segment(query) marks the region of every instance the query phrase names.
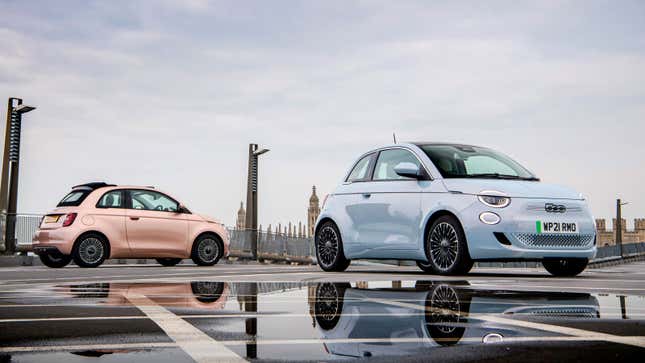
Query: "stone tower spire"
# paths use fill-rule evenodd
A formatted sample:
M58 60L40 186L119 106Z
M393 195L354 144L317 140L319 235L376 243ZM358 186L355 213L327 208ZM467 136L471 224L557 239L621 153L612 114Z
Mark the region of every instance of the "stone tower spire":
M307 215L308 213L307 230L307 237L314 236L314 229L316 221L320 213L319 199L316 193L316 188L315 184L312 188L312 193L309 199L309 205Z
M243 202L240 202L240 208L238 209L236 223L236 229L241 230L245 229L246 211L244 208L244 206Z

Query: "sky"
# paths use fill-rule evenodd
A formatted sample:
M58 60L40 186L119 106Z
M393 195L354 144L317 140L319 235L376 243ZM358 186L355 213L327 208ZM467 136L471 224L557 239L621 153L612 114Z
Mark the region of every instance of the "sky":
M192 210L214 216L231 225L245 193L248 144L252 142L271 150L260 159L259 223L306 222L306 208L313 184L321 197L332 191L352 163L362 152L391 142L393 131L399 140L460 142L491 147L511 156L536 173L545 182L568 185L585 194L596 217L612 218L618 196L629 203L622 212L626 218L645 217L645 1L212 1L200 0L164 1L40 1L0 0L0 100L18 96L38 109L24 116L18 210L23 213L47 213L74 184L100 180L120 184L153 185L182 200Z

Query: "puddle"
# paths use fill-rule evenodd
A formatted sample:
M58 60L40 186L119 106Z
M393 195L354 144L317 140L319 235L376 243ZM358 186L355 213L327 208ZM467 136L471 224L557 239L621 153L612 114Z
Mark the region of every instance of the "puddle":
M34 361L151 361L159 362L190 361L190 357L175 345L162 329L131 303L132 297L145 296L149 304L160 306L178 316L245 359L294 360L327 360L355 358L421 356L463 346L487 347L503 344L541 344L545 342L578 342L596 339L573 336L561 328L573 328L626 336L642 336L642 317L645 310L645 299L641 296L628 296L566 292L491 290L471 285L466 281L377 281L345 283L231 283L212 281L188 281L175 283L106 283L55 285L44 291L17 291L0 293L0 348L5 349L0 355L0 362L11 362ZM55 346L64 351L50 352L42 346Z

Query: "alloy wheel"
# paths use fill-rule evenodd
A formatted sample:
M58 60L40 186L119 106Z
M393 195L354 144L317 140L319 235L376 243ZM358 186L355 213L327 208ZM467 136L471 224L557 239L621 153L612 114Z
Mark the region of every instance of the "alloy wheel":
M442 271L447 271L456 263L459 252L459 242L458 235L454 227L450 224L446 222L442 222L435 227L430 234L429 239L429 247L430 257L435 266Z
M216 260L219 254L219 246L216 240L209 238L207 238L202 240L199 244L198 249L198 254L201 260L207 263L212 262Z
M92 264L96 263L102 259L105 252L103 243L99 239L94 237L84 239L79 245L78 248L79 256L83 262L88 264Z
M325 266L331 266L335 261L337 257L339 250L339 242L337 234L335 230L330 226L326 226L319 232L319 236L317 246L318 256L319 262Z

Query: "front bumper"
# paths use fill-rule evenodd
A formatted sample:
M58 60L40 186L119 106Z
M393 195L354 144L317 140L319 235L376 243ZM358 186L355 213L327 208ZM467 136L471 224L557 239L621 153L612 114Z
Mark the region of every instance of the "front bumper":
M596 253L596 235L594 222L585 202L576 200L556 201L558 203L567 205L567 213L550 213L543 209L544 203L555 202L550 200L514 198L508 207L497 209L488 207L478 202L471 204L462 214L462 218L470 255L474 260L539 260L547 258L583 258L592 259ZM577 222L579 230L577 234L541 234L536 231L536 221L556 221ZM479 221L479 215L483 212L492 212L498 214L501 220L498 224L488 225Z

